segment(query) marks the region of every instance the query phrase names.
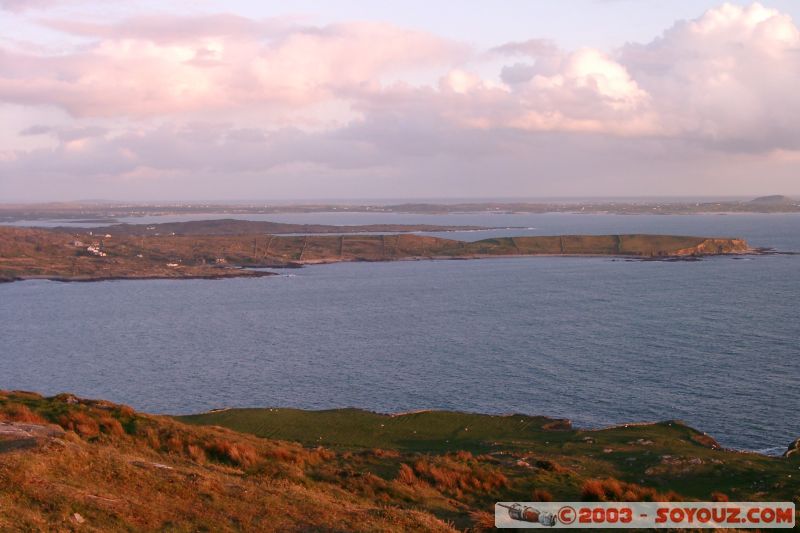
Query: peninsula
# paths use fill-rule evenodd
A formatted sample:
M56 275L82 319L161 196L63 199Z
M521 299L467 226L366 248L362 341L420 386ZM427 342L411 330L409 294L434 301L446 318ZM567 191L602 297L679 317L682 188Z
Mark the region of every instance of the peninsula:
M348 261L384 261L434 259L471 259L497 257L554 255L575 256L613 256L643 258L686 258L710 255L739 254L753 252L743 239L660 235L578 235L501 237L470 242L411 234L279 235L258 233L234 235L162 233L154 231L150 234L73 232L7 227L0 226L0 281L43 278L66 281L90 281L112 279L203 278L250 277L272 275L252 268L287 267Z

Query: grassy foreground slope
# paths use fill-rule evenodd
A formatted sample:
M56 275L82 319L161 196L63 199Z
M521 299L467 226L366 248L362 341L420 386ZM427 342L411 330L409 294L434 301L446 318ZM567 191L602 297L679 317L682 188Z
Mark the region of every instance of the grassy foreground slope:
M352 461L327 449L258 438L219 428L197 428L167 418L140 414L127 407L100 401L83 400L67 394L48 399L31 393L0 392L0 531L402 531L453 531L453 527L430 513L406 504L406 495L413 500L414 488L396 481L389 497L380 498L368 490L369 476L362 491L350 490L345 468L354 475L359 463L382 460L371 452ZM425 498L445 506L448 499L433 489Z
M798 500L800 459L776 458L719 450L710 437L676 422L587 431L572 430L566 421L516 415L494 416L441 412L388 416L354 410L308 412L284 409L235 410L176 418L141 414L125 406L62 395L48 398L25 392L0 392L0 530L128 531L135 530L200 531L422 531L484 530L493 524L493 503L500 500L674 500L679 499ZM261 437L208 424L225 425L265 436Z
M292 440L308 445L322 444L332 449L351 450L378 447L403 453L445 455L462 451L495 458L505 465L504 473L518 482L521 494L542 488L565 500L582 499L584 485L588 480L611 477L664 492L674 491L689 499L708 500L716 491L735 499L800 499L800 461L721 449L713 438L678 421L644 424L631 424L596 430L573 429L569 421L521 415L498 416L456 412L430 411L396 415L386 415L354 409L307 411L288 409L231 409L178 418L192 424L215 425L270 438Z

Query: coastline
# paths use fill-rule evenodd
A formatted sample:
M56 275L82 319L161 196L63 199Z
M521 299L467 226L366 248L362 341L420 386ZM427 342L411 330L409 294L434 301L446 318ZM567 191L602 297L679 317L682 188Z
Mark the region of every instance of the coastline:
M625 422L594 425L575 425L571 419L556 418L540 414L529 414L517 412L497 413L488 413L465 410L451 409L422 408L395 412L385 412L355 407L339 407L324 409L306 409L286 406L274 407L220 407L197 413L164 415L181 421L204 420L203 424L221 425L239 431L243 431L235 421L225 420L225 416L235 420L241 414L253 413L257 414L287 412L301 416L306 415L336 418L342 415L361 413L379 418L402 420L420 415L462 415L490 419L512 419L516 417L543 422L543 427L547 427L548 431L574 431L584 437L610 431L638 428L647 430L662 426L675 426L684 428L696 435L703 445L715 450L733 453L753 455L772 459L785 457L786 452L791 449L794 442L776 443L768 449L781 450L777 453L771 454L754 449L732 447L723 445L714 436L679 419ZM262 437L267 433L262 426ZM252 432L258 436L259 432Z
M4 227L0 225L0 281L15 281L27 279L50 279L56 281L99 281L132 279L219 279L235 277L257 277L271 275L255 268L295 268L299 266L345 262L370 262L436 260L465 260L519 257L604 257L630 260L691 261L702 257L755 255L763 252L748 245L746 241L738 238L640 234L614 235L568 235L497 237L473 241L463 241L411 234L343 235L309 235L285 236L266 234L218 235L193 234L187 235L98 235Z

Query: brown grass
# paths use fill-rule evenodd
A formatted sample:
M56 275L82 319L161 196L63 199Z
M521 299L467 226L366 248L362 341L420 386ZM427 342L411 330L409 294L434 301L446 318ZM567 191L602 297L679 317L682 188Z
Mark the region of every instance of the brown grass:
M665 493L661 493L650 487L645 487L635 483L630 483L621 481L613 478L600 479L591 479L584 482L581 489L581 499L584 501L678 501L681 497L673 491Z
M335 466L342 456L322 447L306 449L300 445L257 438L218 428L187 426L168 418L143 416L122 407L64 396L58 399L4 392L0 394L0 419L17 422L34 423L58 422L68 433L61 439L37 443L35 448L0 450L0 531L71 531L77 528L90 531L311 531L335 529L341 531L453 531L452 527L428 512L399 508L398 504L406 505L388 492L389 482L372 473L352 471L350 478L335 482L319 480L316 472ZM347 490L350 479L364 487L361 491ZM76 522L75 512L84 522Z
M226 462L238 466L246 468L252 466L258 462L259 456L255 448L249 444L232 442L225 440L217 440L205 446L205 451L211 457L221 462Z
M477 510L470 513L470 518L473 524L473 530L477 532L495 531L495 514L484 511Z
M11 402L0 406L0 420L5 420L13 422L39 424L44 424L48 422L44 418L30 410L28 407L23 404Z
M451 492L456 490L472 492L476 491L493 492L508 485L508 478L498 470L475 463L466 465L447 456L438 458L423 458L415 462L413 469L416 475L438 489Z
M729 498L727 494L717 491L711 493L710 498L711 496L711 501L716 502L728 502Z

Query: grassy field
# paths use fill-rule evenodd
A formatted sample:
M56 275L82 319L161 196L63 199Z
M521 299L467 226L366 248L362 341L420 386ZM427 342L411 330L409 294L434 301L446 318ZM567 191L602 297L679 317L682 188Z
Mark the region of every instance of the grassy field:
M549 479L544 485L546 489L565 498L580 498L579 479L613 477L630 483L642 483L662 491L674 491L691 498L708 500L713 492L723 492L736 498L789 499L800 497L800 461L724 450L710 437L676 421L642 425L630 425L590 431L573 429L567 421L519 415L497 416L453 412L431 411L391 416L353 409L321 411L304 411L289 409L235 409L181 417L181 421L193 424L216 425L268 438L296 441L306 445L322 445L341 450L384 448L406 453L445 454L463 450L475 454L486 454L548 461L561 465L574 474L564 479Z

